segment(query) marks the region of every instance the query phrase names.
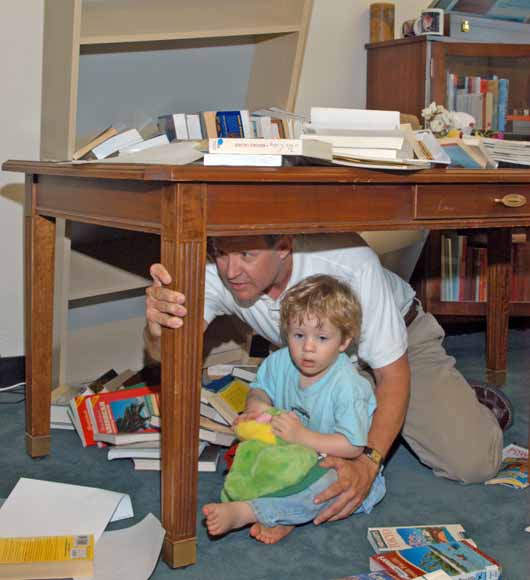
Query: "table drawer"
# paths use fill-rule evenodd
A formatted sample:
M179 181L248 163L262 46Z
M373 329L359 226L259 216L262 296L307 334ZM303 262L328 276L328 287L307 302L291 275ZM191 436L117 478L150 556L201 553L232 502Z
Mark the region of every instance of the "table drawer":
M433 219L463 217L500 217L519 217L530 216L530 184L514 184L509 186L493 184L477 184L461 185L444 184L432 185L418 185L416 191L414 214L415 219Z

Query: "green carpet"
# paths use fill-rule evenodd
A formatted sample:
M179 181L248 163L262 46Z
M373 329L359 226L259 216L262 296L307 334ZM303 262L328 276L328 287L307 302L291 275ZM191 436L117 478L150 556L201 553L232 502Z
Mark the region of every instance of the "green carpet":
M523 529L530 524L530 488L520 491L500 486L462 485L435 477L401 444L386 469L388 494L370 515L358 515L342 521L316 527L310 524L300 527L281 543L267 547L250 538L246 530L235 532L215 541L209 539L199 516L197 530L199 563L186 569L172 570L160 561L152 577L156 580L214 578L220 580L289 578L294 580L331 579L368 570L368 558L372 551L366 539L367 526L384 526L449 523L461 523L481 549L503 563L505 580L528 580L530 576L530 534ZM155 472L135 472L129 460L107 462L105 450L94 448L83 449L75 432L53 431L52 455L33 461L24 452L24 408L20 405L0 405L0 434L3 444L0 460L0 497L6 497L21 476L99 487L130 493L136 518L112 525L111 529L128 526L138 521L151 511L159 518L159 474ZM506 443L514 442L526 447L530 398L530 331L510 331L508 360L509 374L505 391L515 406L515 424L506 434ZM446 342L449 352L457 358L460 370L469 378L484 380L484 334L450 336ZM217 500L222 483L222 473L200 475L199 488L199 504ZM0 394L0 402L7 400Z

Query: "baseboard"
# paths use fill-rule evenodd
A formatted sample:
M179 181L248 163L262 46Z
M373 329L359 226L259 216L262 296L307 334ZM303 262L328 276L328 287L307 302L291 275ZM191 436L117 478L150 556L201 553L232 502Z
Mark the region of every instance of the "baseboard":
M8 386L22 382L25 380L25 356L17 356L15 357L0 357L0 387Z

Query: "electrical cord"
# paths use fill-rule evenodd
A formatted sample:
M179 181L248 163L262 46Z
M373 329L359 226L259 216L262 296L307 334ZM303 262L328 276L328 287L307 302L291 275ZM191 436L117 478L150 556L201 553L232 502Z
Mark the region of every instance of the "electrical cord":
M0 405L10 405L17 404L21 403L25 401L25 382L19 382L19 383L5 387L0 387L0 395L17 395L22 397L18 399L9 401L0 400Z

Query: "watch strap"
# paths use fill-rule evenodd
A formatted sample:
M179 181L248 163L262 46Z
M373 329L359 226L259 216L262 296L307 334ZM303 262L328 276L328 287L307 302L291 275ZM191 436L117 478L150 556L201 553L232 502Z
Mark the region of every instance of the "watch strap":
M364 456L365 455L373 462L379 467L383 464L383 457L381 453L376 449L368 446L365 446L363 452Z

